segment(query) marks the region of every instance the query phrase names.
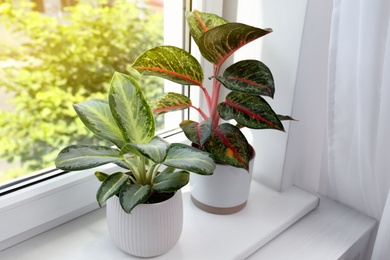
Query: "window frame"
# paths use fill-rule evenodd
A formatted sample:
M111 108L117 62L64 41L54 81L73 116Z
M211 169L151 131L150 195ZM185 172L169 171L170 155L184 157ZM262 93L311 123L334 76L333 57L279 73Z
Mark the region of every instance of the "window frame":
M113 173L121 168L113 164L108 164L96 168L83 171L71 172L66 172L52 168L49 169L49 174L43 170L33 178L25 182L20 181L16 186L9 186L0 193L0 223L2 223L0 230L0 251L10 247L32 237L48 230L99 208L96 199L96 192L100 184L94 175L94 171L103 171L109 173ZM190 6L191 0L183 0L181 1L165 1L164 6L164 17L170 17L173 23L167 24L168 19L164 19L164 25L171 30L177 32L183 32L173 34L166 31L165 38L165 44L180 46L184 46L185 33L183 29L185 20L184 14L185 6ZM178 142L186 140L184 134L176 129L168 133L160 134L169 141L173 141ZM170 86L167 82L164 90L169 90L173 87L172 91L178 91L177 86ZM164 117L168 125L175 115L169 115L169 113ZM178 23L177 20L182 20L182 23ZM176 38L171 36L176 34Z

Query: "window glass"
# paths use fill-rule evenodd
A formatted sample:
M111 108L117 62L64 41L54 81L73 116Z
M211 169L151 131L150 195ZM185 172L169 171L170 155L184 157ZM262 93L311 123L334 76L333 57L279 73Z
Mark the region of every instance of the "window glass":
M129 0L32 0L2 0L0 6L0 65L0 184L13 179L52 166L55 158L60 149L70 144L85 143L103 144L101 139L97 139L84 127L71 106L90 98L106 98L110 80L115 71L133 75L137 78L147 98L152 99L164 92L164 83L160 78L144 77L131 73L130 66L138 55L149 48L163 43L164 34L163 1ZM165 127L164 117L160 117L157 122L160 130Z

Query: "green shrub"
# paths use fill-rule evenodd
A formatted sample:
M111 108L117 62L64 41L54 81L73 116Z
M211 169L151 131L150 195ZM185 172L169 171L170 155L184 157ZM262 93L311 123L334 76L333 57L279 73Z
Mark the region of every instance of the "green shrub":
M139 54L151 47L162 43L163 35L163 19L161 13L149 11L138 7L135 3L120 0L114 1L82 2L66 9L62 19L50 17L31 10L31 3L24 1L15 1L5 0L0 6L0 21L15 38L10 41L1 41L0 70L0 86L14 94L11 100L13 107L12 111L0 111L0 157L11 162L17 158L23 166L23 170L16 170L9 174L15 176L22 172L26 173L52 165L55 157L61 147L70 143L88 143L95 142L93 135L87 131L80 121L76 120L77 116L71 105L89 98L106 98L109 83L114 71L130 74L130 66ZM163 92L162 83L159 79L147 78L139 78L140 83L147 98L151 99Z

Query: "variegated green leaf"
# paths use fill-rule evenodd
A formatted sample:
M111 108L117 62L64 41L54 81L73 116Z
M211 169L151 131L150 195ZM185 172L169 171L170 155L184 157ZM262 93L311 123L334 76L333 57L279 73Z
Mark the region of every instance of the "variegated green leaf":
M126 174L121 172L117 172L110 175L103 181L98 190L96 196L97 201L100 207L101 207L106 200L113 196L117 194L126 183L128 180L128 178Z
M113 77L110 87L109 102L110 109L113 116L127 141L131 143L144 144L149 142L154 137L155 131L155 122L153 114L140 88L135 80L129 76L116 72Z
M248 170L249 166L250 152L250 147L245 137L240 130L236 127L228 123L220 124L217 129L214 129L209 139L206 141L205 146L208 152L212 154L216 162L233 166L241 168Z
M145 52L139 56L132 66L135 69L143 75L149 75L161 77L180 84L183 85L196 85L201 86L204 78L203 73L203 69L197 60L191 54L180 48L172 46L157 46Z
M127 213L131 213L132 210L138 205L143 203L148 199L151 194L152 189L150 185L132 184L126 184L121 190L119 196L120 203L123 210Z
M215 164L212 157L207 153L195 148L191 147L187 145L177 143L173 143L170 147L166 158L163 164L169 166L204 175L211 175L215 168Z
M110 175L99 171L97 171L94 173L97 179L102 182Z
M158 136L157 136L153 138L149 144L137 145L133 145L134 148L138 150L138 152L150 159L156 163L160 163L164 161L169 145L169 143L162 138Z
M269 104L261 97L238 92L230 92L227 96L225 102L220 103L218 106L218 111L221 117L226 120L234 119L240 124L250 128L259 129L274 129L284 131L283 125Z
M150 103L153 113L156 115L162 114L171 111L175 111L180 110L191 107L192 104L191 99L186 96L182 94L172 92L168 92L170 93L167 93L157 100Z
M228 23L228 21L221 17L217 15L209 13L201 12L197 10L192 11L194 12L187 11L186 14L186 19L189 25L190 29L190 33L196 43L197 43L200 37L206 32L210 29L223 24Z
M141 156L141 154L137 149L132 146L134 145L129 143L125 145L120 151L120 153L121 155L130 154L138 156Z
M103 146L74 145L71 145L61 150L56 159L55 160L56 167L60 169L71 171L81 170L88 169L108 163L115 163L122 160L119 150Z
M272 74L269 68L263 63L259 61L255 60L244 60L236 63L230 66L224 71L223 76L217 76L216 79L224 85L228 89L255 95L262 95L266 96L273 97L275 92L274 81Z
M200 123L193 121L189 120L185 120L180 123L180 127L183 131L188 139L194 143L198 144L203 145L204 143L210 135L211 133L211 118L208 118Z
M239 23L227 23L216 27L209 30L201 36L198 42L198 45L203 57L212 63L220 67L225 60L233 53L238 49L250 42L259 38L271 32L271 29L262 29Z
M96 135L106 140L110 141L120 148L124 145L124 141L121 130L120 130L111 114L109 106L107 101L98 99L91 99L78 104L73 105L73 106L79 117L86 127L92 132Z
M174 192L180 189L186 185L189 181L189 173L186 171L179 171L171 173L160 174L155 178L153 182L154 182L153 189L158 192Z

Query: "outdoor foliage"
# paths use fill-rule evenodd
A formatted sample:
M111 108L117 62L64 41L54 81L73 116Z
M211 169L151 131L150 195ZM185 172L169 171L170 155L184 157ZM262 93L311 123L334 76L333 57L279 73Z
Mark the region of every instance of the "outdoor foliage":
M55 157L60 148L70 143L96 143L95 137L79 121L71 105L89 98L106 98L109 84L114 71L131 74L130 66L139 54L151 47L162 43L163 33L163 21L161 13L153 13L139 7L134 3L120 0L107 2L109 1L87 1L68 8L61 19L54 18L32 11L29 2L5 0L0 5L0 23L7 26L15 37L15 41L1 41L0 68L0 85L14 95L11 101L13 106L12 111L0 111L0 158L10 161L19 160L23 168L8 174L16 175L33 171L52 165ZM162 93L161 83L158 79L139 77L139 81L147 98L153 98ZM6 178L0 176L0 180Z

